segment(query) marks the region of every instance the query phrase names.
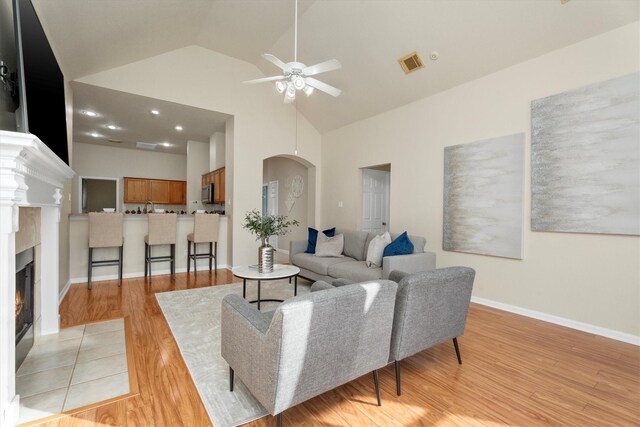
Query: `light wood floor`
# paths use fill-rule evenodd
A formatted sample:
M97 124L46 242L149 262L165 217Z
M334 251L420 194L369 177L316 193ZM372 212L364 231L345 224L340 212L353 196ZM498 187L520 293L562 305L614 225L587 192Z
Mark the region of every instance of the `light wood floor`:
M640 351L638 347L472 304L465 336L459 339L464 365L458 366L452 343L442 344L403 361L403 395L396 397L393 367L389 366L380 371L382 407L376 407L372 378L368 375L286 411L283 420L286 425L326 425L330 426L465 425L477 426L520 425L571 425L575 426L640 425ZM210 422L169 328L155 299L154 293L228 283L234 280L228 271L220 270L216 276L201 272L197 275L155 276L151 285L143 279L126 279L120 289L115 281L95 283L91 292L83 285L73 285L60 307L63 327L128 315L130 321L139 395L49 422L46 426L207 426ZM275 418L268 416L249 425L254 426L275 426Z

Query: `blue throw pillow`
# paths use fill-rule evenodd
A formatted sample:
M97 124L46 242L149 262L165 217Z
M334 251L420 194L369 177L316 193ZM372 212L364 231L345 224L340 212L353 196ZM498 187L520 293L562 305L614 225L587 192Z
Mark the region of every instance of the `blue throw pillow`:
M405 231L389 244L386 246L383 253L383 257L399 255L403 255L412 254L414 250L414 247L408 236L406 231Z
M314 229L315 228L308 227L308 244L307 248L306 253L310 253L314 254L316 250L316 246L318 233L318 230ZM324 230L323 233L328 237L334 237L336 228L335 227L330 229Z

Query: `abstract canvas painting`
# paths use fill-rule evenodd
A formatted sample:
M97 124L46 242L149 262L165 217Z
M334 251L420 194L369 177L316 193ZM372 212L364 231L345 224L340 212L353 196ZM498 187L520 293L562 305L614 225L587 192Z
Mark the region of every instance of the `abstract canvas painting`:
M532 205L531 228L536 231L574 232L640 235L640 72L532 101Z
M523 209L523 183L525 135L522 133L479 141L467 144L446 147L444 154L444 217L443 250L465 252L511 258L522 259Z

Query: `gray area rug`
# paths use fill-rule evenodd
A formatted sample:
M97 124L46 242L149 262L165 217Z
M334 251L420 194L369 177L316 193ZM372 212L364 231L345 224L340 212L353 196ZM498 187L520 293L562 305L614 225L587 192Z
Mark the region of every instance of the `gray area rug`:
M242 284L232 284L155 294L157 300L167 321L193 379L210 419L216 427L237 426L265 416L267 412L251 394L236 376L233 393L229 391L229 366L220 354L220 324L221 302L225 295L234 293L242 296ZM262 283L261 298L286 299L293 296L293 284L289 285L288 279ZM253 281L247 281L247 298L252 300L257 298L257 284ZM279 303L261 303L261 311L274 310ZM310 285L298 283L298 295L309 292Z

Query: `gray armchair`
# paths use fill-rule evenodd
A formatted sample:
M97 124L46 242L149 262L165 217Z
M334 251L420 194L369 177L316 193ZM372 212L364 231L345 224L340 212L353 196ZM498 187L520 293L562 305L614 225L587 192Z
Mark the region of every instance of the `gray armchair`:
M398 282L398 287L389 361L395 362L397 394L401 395L401 382L400 361L421 351L452 338L459 364L462 364L457 338L464 333L475 273L473 269L466 267L449 267L411 274L395 271L391 272L389 279Z
M259 402L281 423L281 414L284 410L373 371L376 394L380 405L377 370L388 363L397 284L386 279L335 288L296 297L285 301L272 313L262 313L238 295L227 295L222 301L221 328L221 354L230 365L230 388L233 392L234 375L238 376Z

